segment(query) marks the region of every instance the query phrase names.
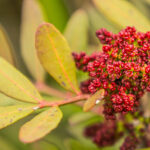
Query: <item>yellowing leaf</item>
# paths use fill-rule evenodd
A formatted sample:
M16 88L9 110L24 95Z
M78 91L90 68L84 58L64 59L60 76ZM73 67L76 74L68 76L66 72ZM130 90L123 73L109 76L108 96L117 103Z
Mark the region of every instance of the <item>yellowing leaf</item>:
M34 118L30 121L26 123L21 127L19 135L21 141L25 143L30 143L40 139L49 133L54 129L56 128L60 121L62 117L62 113L60 109L57 107L53 107L41 113Z
M12 52L13 54L13 49L7 36L4 30L0 24L0 56L2 56L4 58L10 63L14 65L15 64L13 56Z
M96 102L102 100L104 97L104 90L102 89L98 91L89 98L85 103L83 107L84 112L85 111L88 111L96 105Z
M123 27L130 26L134 26L140 31L148 31L150 27L150 23L147 18L138 11L131 3L126 0L93 0L97 8L110 20L117 25Z
M31 104L29 105L23 104L25 105L17 105L2 107L0 107L0 129L1 129L11 124L12 124L18 120L28 115L33 112L33 107L36 106L32 104L31 106Z
M64 35L66 38L73 52L74 51L85 51L87 49L88 41L88 17L85 11L81 9L79 10L77 10L72 16L67 24L64 34Z
M47 23L44 23L38 27L36 34L36 43L35 43L38 55L41 62L43 66L48 72L50 75L54 77L56 81L65 88L74 92L78 93L78 89L75 71L75 65L71 55L71 52L67 42L64 38L62 34L51 24Z
M40 81L44 79L44 70L39 61L37 55L35 48L35 33L38 26L42 23L44 19L42 13L42 12L38 3L37 0L24 0L23 3L22 15L21 32L21 45L22 55L27 66L31 74L36 80Z
M19 100L22 101L36 103L42 99L40 95L36 89L28 79L22 74L12 66L8 63L2 58L0 56L0 92L4 93L4 94Z

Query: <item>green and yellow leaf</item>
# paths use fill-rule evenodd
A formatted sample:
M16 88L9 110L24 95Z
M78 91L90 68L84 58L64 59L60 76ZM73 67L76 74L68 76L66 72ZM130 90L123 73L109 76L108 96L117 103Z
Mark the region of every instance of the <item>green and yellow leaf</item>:
M119 26L119 27L123 27L123 28L127 26L134 26L140 31L148 31L150 27L150 23L148 19L129 2L126 0L104 0L93 0L93 3L94 1L96 7L110 20L115 24Z
M7 61L13 65L15 65L15 63L13 53L13 48L6 34L6 33L1 25L0 26L0 56L6 59Z
M36 34L36 47L39 58L43 66L52 77L62 86L66 89L78 93L79 89L78 88L76 77L75 69L75 65L73 59L71 55L71 51L69 47L67 42L61 33L51 24L47 23L44 23L38 27Z
M66 28L65 29L64 35L67 40L72 51L76 51L78 52L87 50L88 40L88 28L89 26L88 17L85 11L81 9L80 9L76 11L72 16L67 24Z
M58 126L59 123L62 117L62 113L60 109L57 107L53 107L41 113L34 118L30 121L26 123L21 127L19 135L21 141L25 143L30 143L40 139L49 133Z
M2 107L0 107L0 129L1 129L16 122L17 121L22 118L25 117L33 112L33 107L35 107L35 105L31 104L25 104L23 105L17 105Z
M23 3L22 15L21 32L21 49L23 58L31 74L36 80L40 81L44 80L44 76L45 74L44 70L39 61L37 55L35 47L35 33L38 26L43 22L44 18L42 12L38 3L37 0L24 0Z
M6 61L2 58L0 56L0 92L4 93L6 95L21 101L28 102L37 103L42 99L39 93L29 80L22 74L16 69L12 66Z
M83 109L85 112L90 110L91 109L96 105L97 101L101 101L104 97L104 90L102 89L98 91L89 98L85 103L83 107Z

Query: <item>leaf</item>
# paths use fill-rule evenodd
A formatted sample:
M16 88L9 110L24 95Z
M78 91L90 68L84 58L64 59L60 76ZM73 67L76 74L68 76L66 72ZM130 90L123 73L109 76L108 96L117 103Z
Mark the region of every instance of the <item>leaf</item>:
M85 11L81 9L80 9L76 11L72 16L67 24L66 29L65 27L64 35L66 38L72 50L72 51L76 51L78 52L87 50L88 40L88 25L89 27L88 17Z
M62 86L66 89L78 93L78 88L75 71L75 65L71 55L71 52L67 42L64 38L62 34L51 24L47 23L44 23L38 27L36 34L36 41L35 43L38 55L41 62L43 66L54 79Z
M11 97L19 100L22 101L36 103L42 99L40 95L36 89L28 79L22 74L12 66L8 63L2 58L0 56L0 92L1 92Z
M0 56L1 56L7 60L7 61L13 65L15 65L13 53L13 48L6 34L6 33L1 25L0 26Z
M19 135L21 141L25 143L30 143L40 139L57 127L62 117L62 113L58 107L53 107L41 113L34 118L30 121L26 123L21 127Z
M140 31L148 31L150 27L150 23L147 18L136 9L136 7L135 7L127 1L125 0L119 0L121 1L115 0L93 0L93 1L98 9L110 20L115 24L119 26L125 28L123 27L130 26L134 26Z
M42 12L41 12L39 4L38 5L37 0L24 0L23 3L22 15L21 32L21 50L23 58L31 74L36 80L40 81L44 80L44 77L45 73L43 68L40 63L38 58L37 55L35 47L35 36L36 28L43 22L44 18Z
M7 96L1 93L0 94L0 107L3 106L7 106L14 105L18 104L16 105L20 104L20 105L25 103L23 102L22 102Z
M106 92L102 89L101 89L98 91L89 98L85 103L83 107L84 112L85 111L88 111L96 105L97 101L101 101L104 97L104 92Z
M36 105L31 104L33 105L29 104L31 105L17 105L2 107L0 107L0 129L1 129L11 124L12 124L22 118L28 115L33 112L33 107Z
M50 22L56 26L56 28L58 28L61 32L63 31L69 17L68 9L67 9L66 5L65 5L63 0L38 0L41 5L43 9L43 11L47 19L45 20L48 22Z

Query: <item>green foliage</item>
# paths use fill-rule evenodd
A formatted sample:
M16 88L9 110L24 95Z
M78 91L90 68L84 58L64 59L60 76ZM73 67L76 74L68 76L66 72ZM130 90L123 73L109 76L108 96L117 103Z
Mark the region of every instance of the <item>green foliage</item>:
M0 26L0 46L1 44L0 49L0 56L2 56L4 58L10 63L14 65L15 65L14 54L13 56L14 51L12 46L10 42L6 33L1 25Z
M133 26L134 26L140 31L148 31L150 26L150 23L143 14L141 14L132 4L125 0L109 0L105 1L101 0L93 0L93 3L94 1L96 7L110 20L115 24L120 27Z
M67 42L63 36L52 24L44 23L37 29L36 36L36 47L39 58L43 66L48 72L48 73L56 79L58 83L66 89L77 93L79 89L78 88L75 71L75 65L73 59L71 55L71 51L69 47Z
M36 103L41 100L41 96L40 95L36 89L28 79L22 74L12 66L6 61L2 58L0 58L0 91L5 94L9 96L19 100L22 101Z
M23 104L25 105L17 105L2 107L0 107L0 113L1 111L0 120L0 129L1 129L11 124L12 124L18 120L28 115L33 112L33 107L36 105L30 104L31 105L27 105Z
M37 1L38 0L24 0L23 3L22 14L21 31L21 45L22 55L27 66L31 74L35 79L35 80L39 81L43 81L44 80L44 76L45 74L43 69L38 59L35 48L35 34L36 30L40 23L41 24L44 20L44 18L39 5Z
M64 35L70 46L72 51L80 52L81 51L85 51L87 50L88 42L88 28L89 26L88 17L85 11L81 9L79 10L77 10L71 17L68 22L64 32Z
M47 134L55 128L56 128L60 121L62 117L62 114L59 108L57 107L53 107L41 113L34 118L30 121L24 124L21 128L19 136L21 141L25 143L30 143L35 141L41 138Z

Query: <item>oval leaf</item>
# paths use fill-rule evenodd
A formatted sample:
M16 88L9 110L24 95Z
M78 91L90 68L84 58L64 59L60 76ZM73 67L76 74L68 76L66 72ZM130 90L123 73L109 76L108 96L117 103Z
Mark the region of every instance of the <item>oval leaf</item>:
M35 35L36 29L38 26L38 25L42 23L44 19L41 11L39 6L37 2L37 0L24 0L23 3L22 15L21 32L21 45L22 55L27 66L31 74L35 79L39 81L44 80L44 70L39 61L37 55L35 48Z
M78 51L76 52L85 51L87 49L88 41L88 17L85 11L81 9L79 10L77 10L72 16L67 24L64 34L64 35L66 38L73 52L74 51Z
M35 43L38 55L41 62L43 66L48 72L48 73L54 77L56 81L65 88L74 92L78 93L78 89L75 71L75 65L71 55L71 52L66 40L65 40L63 36L52 24L44 23L37 29L36 36L36 43Z
M2 58L0 56L0 91L5 94L9 96L22 101L36 103L42 99L40 95L36 89L28 79L22 74L12 66L8 63Z
M59 123L62 117L62 113L60 109L57 107L53 107L41 113L34 118L30 121L26 123L21 127L19 135L21 141L25 143L30 143L40 139L49 133L58 126Z
M123 27L130 26L134 26L140 31L148 31L150 27L150 23L146 17L137 10L132 4L125 0L104 0L93 0L96 6L104 15L114 23L119 26Z
M1 56L7 60L7 61L13 65L15 65L13 54L13 48L6 34L6 33L1 25L0 26L0 56Z
M0 129L1 129L11 124L12 124L18 120L32 113L33 111L33 107L36 105L31 104L33 105L29 105L23 104L25 105L17 105L2 107L0 107Z
M104 92L106 92L102 89L101 89L98 91L89 98L85 103L83 107L83 109L85 112L90 110L91 109L96 105L97 101L99 101L103 99L104 97Z

